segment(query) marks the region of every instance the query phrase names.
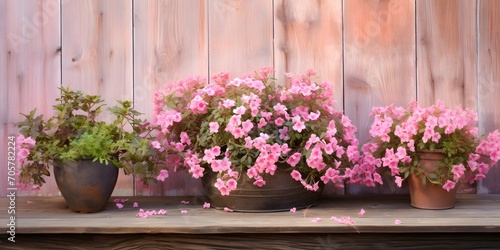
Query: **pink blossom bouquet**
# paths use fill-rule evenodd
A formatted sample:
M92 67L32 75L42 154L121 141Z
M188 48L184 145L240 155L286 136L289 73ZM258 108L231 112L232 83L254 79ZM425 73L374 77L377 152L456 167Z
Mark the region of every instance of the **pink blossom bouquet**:
M220 73L213 76L209 82L196 77L192 77L168 84L162 89L155 92L153 125L157 131L157 138L150 143L158 156L170 160L164 163L170 167L185 167L194 178L200 178L209 171L217 173L217 181L214 186L224 195L229 195L231 191L237 188L237 180L243 175L247 175L255 185L260 187L266 184L266 175L273 175L278 168L287 168L290 172L290 177L303 184L306 189L315 191L320 188L320 182L343 186L344 180L373 186L380 177L370 165L371 171L364 169L357 163L360 158L358 147L358 141L355 136L356 128L346 116L333 108L335 103L331 86L328 82L317 83L312 79L315 73L311 70L304 75L295 76L291 74L286 74L289 87L278 86L272 77L273 69L266 66L259 71L239 78L230 79L228 73ZM172 162L172 154L180 156L177 162ZM158 178L163 179L169 174L164 173Z
M441 186L448 191L454 188L457 182L464 179L471 183L485 177L490 168L500 159L500 134L497 130L490 133L486 138L479 139L477 123L478 117L477 113L469 109L464 109L459 106L453 108L447 108L442 101L438 101L433 105L426 108L420 107L417 102L411 102L407 109L391 105L384 107L373 108L371 115L375 118L369 132L374 139L362 147L364 157L363 162L365 164L388 168L396 183L400 188L402 183L411 173L424 174L423 183L430 182ZM432 151L439 151L444 153L444 159L440 161L438 166L433 173L427 173L420 168L418 152L427 150Z

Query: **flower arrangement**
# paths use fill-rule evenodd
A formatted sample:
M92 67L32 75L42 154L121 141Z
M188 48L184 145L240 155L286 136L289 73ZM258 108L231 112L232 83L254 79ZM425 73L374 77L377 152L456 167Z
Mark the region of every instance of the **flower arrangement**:
M133 109L131 101L118 101L119 104L108 109L116 118L111 122L107 122L98 120L104 105L99 95L87 95L80 91L76 91L61 87L61 96L56 99L57 104L53 106L55 114L47 120L43 115L36 115L36 108L28 114L23 114L26 119L16 124L20 133L17 138L16 143L18 155L17 160L20 167L19 179L19 186L24 189L38 190L45 182L44 176L50 176L50 167L60 162L89 158L104 163L112 162L117 168L123 168L126 174L133 174L140 178L146 183L151 180L156 181L157 169L149 147L149 140L145 137L139 137L137 133L149 134L143 121L135 118L140 113Z
M395 178L396 183L400 188L403 182L411 173L422 174L426 177L422 179L424 185L427 181L441 186L448 191L452 190L458 181L466 180L471 183L476 180L484 178L489 170L500 158L500 134L497 130L492 132L485 138L479 139L477 123L478 117L477 113L469 109L464 109L460 106L448 109L442 101L438 101L432 106L426 108L420 107L416 101L410 103L409 108L390 106L373 108L371 115L375 119L369 131L374 140L364 145L362 149L364 156L363 162L380 167L386 167ZM420 168L418 152L423 150L444 152L444 159L440 161L438 166L433 173L427 173Z
M375 167L357 164L360 157L357 140L355 136L356 128L342 112L334 109L333 92L328 82L317 83L312 79L315 74L312 70L303 75L286 74L290 87L278 86L272 76L274 69L265 67L252 74L230 80L228 73L218 73L208 82L196 77L192 77L165 85L163 89L156 91L154 97L154 115L151 126L156 130L157 138L151 142L151 147L157 151L156 156L168 160L163 162L166 166L185 167L194 178L200 178L209 171L217 173L217 181L215 185L222 195L229 195L231 191L237 188L237 180L244 174L253 180L253 184L260 187L266 184L266 175L273 175L277 169L287 162L291 177L301 183L307 190L318 191L321 182L325 183L331 182L338 186L343 186L345 181L373 186L377 182L381 182L379 174L375 172ZM168 175L167 170L163 170L157 179L164 180ZM180 156L176 158L172 154Z

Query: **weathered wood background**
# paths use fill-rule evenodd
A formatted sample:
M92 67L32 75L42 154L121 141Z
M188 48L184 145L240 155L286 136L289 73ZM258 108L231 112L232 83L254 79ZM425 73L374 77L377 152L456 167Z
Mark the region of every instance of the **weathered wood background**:
M153 91L165 83L193 75L209 76L220 71L229 71L234 77L270 64L276 68L278 79L283 79L283 72L303 72L310 68L315 69L321 79L332 81L339 109L343 109L358 127L361 143L366 141L371 120L368 115L372 107L391 104L404 105L416 99L426 106L441 98L450 106L459 104L478 111L480 132L487 133L500 127L500 0L321 0L311 1L289 0L64 0L0 0L0 135L2 139L0 159L7 161L7 135L17 134L12 125L21 119L20 112L29 112L33 107L50 116L54 98L58 95L57 85L69 85L92 94L100 94L109 102L119 99L133 99L137 109L145 113L147 119L151 113ZM164 183L147 190L135 186L130 176L120 176L114 195L197 195L201 194L199 182L182 173L174 174ZM496 166L477 187L477 193L500 193L500 167ZM389 193L396 190L391 183L374 189L351 187L339 192L348 194L371 193ZM33 195L58 195L58 190L52 178L49 183ZM3 163L0 172L0 195L7 195L7 166Z

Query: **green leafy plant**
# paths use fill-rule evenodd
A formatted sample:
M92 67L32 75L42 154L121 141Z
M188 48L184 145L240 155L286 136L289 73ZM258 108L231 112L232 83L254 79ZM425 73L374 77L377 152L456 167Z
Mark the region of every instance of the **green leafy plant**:
M54 114L51 118L45 119L43 114L37 116L35 108L28 114L23 114L24 120L16 124L19 129L20 134L17 139L18 153L18 162L21 169L19 177L20 185L26 187L31 185L35 189L41 187L45 182L44 176L50 176L50 167L62 162L80 159L90 159L104 163L112 163L119 168L123 168L126 174L133 174L139 178L145 183L155 179L158 174L152 150L148 149L148 141L151 134L148 130L145 122L136 118L140 113L134 110L131 101L117 101L118 105L106 109L116 117L110 122L97 120L105 105L99 95L87 95L80 91L76 91L61 87L61 96L55 100L59 103L53 106Z

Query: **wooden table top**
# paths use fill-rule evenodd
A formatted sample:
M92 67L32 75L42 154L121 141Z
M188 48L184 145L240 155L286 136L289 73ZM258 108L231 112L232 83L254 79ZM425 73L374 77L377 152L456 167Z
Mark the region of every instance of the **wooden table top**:
M484 195L458 194L456 208L445 210L424 210L411 208L408 195L388 196L342 196L323 199L318 206L294 212L252 213L226 212L219 210L203 208L204 197L112 197L104 211L97 213L82 214L73 212L67 208L62 197L16 197L16 234L72 234L79 233L106 234L210 234L243 233L255 234L266 233L406 233L439 232L447 233L462 232L500 232L500 195ZM4 210L0 215L0 231L7 231L9 198L0 197L0 207ZM147 218L136 217L140 209L147 210L168 210L166 215L153 215ZM348 216L354 221L354 225L339 224L330 218L335 217L340 218ZM121 203L124 207L120 210L113 200L117 198L129 200ZM358 214L361 209L366 210L364 215ZM133 207L134 202L138 203L138 208ZM189 201L187 205L180 202ZM396 224L396 219L402 223Z

